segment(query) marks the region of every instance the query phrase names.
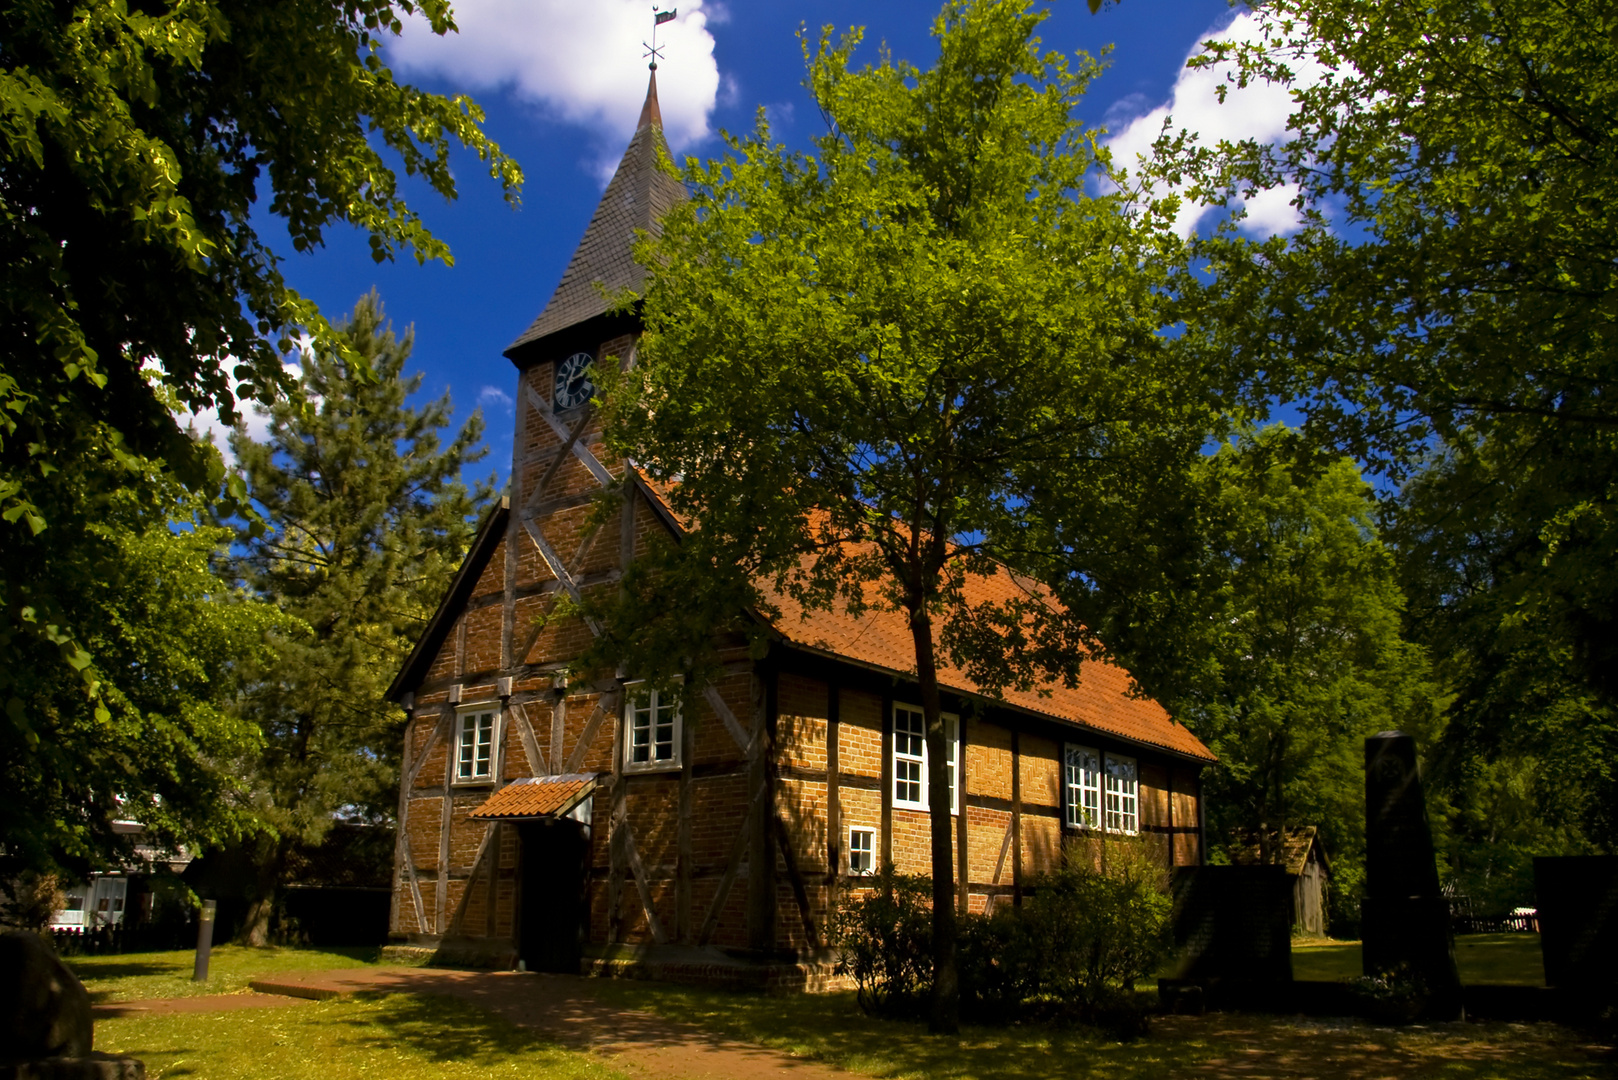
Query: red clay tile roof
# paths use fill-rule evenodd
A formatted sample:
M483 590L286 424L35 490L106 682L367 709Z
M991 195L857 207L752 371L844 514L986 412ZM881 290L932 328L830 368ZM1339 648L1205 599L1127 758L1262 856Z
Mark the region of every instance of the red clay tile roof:
M529 819L560 816L570 812L592 793L596 784L596 777L592 774L566 774L557 776L534 777L517 779L495 793L469 815L473 820L487 821Z
M1079 685L1071 689L1053 684L1046 695L1007 688L998 699L1018 709L1211 762L1216 756L1187 728L1174 722L1164 708L1153 699L1130 695L1131 679L1126 669L1107 661L1095 660L1082 664ZM902 612L872 609L857 617L840 610L804 610L801 605L760 582L767 599L781 611L771 622L772 628L793 644L914 678L913 640ZM1023 594L1009 570L1002 568L993 576L970 579L964 599L975 605L1009 600ZM957 693L994 698L940 655L939 670L940 686ZM681 525L668 503L666 491L642 475L642 486L677 526Z

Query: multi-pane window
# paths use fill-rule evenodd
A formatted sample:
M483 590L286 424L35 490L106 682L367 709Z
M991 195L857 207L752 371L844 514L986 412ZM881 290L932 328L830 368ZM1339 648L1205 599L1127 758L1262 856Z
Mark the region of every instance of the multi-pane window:
M628 738L626 742L626 767L641 768L675 767L679 765L680 719L676 693L644 688L630 692L628 708Z
M894 755L894 804L922 806L925 775L924 717L922 711L896 705L894 715L893 749Z
M875 871L874 852L874 830L867 828L851 828L849 834L849 871L851 875L860 876L870 875Z
M924 715L921 709L913 706L895 704L893 725L894 805L918 809L928 809L927 768ZM959 754L958 717L943 713L948 758L946 764L949 804L953 813L959 810L956 779Z
M1136 761L1132 758L1110 755L1105 756L1104 774L1105 796L1105 822L1107 831L1134 835L1138 830L1138 786Z
M1095 828L1100 827L1101 773L1099 754L1093 749L1070 744L1065 747L1065 820L1070 827Z
M459 715L455 777L457 781L467 782L491 779L493 772L498 711L497 706L484 706L462 711Z

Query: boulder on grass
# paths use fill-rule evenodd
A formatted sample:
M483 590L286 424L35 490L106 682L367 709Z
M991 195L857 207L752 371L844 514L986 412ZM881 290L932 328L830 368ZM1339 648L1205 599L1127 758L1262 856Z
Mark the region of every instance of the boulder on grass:
M25 1061L62 1057L81 1058L89 1056L92 1049L92 1021L89 995L79 980L41 937L31 932L13 931L0 933L0 1060Z

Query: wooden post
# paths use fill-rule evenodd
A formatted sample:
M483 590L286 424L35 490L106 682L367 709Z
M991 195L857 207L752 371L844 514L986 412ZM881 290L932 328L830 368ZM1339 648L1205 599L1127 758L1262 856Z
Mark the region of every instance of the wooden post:
M1170 763L1165 769L1166 774L1167 824L1168 852L1167 866L1171 874L1176 864L1176 854L1175 850L1176 838L1174 816L1174 766Z
M827 758L827 883L829 888L835 888L842 872L842 833L839 780L840 684L833 679L828 682L826 750Z
M456 704L448 702L445 706L450 735L446 755L441 808L440 835L434 913L433 933L442 935L444 931L448 900L447 896L453 810L453 781L456 762L455 728Z
M1013 902L1014 906L1020 906L1022 898L1022 873L1023 857L1021 831L1021 793L1020 730L1012 728L1012 794Z
M681 766L678 797L675 939L681 944L691 944L693 930L691 914L694 861L692 838L694 736L692 723L688 722L681 724Z
M884 869L892 864L892 801L894 781L893 764L893 722L894 702L891 691L884 695L882 705L881 773L882 783L881 815L881 865L879 869Z
M619 943L623 934L622 901L624 866L623 838L620 834L620 823L625 809L626 781L622 766L624 754L624 737L623 710L620 709L614 723L612 774L612 786L608 827L608 943Z
M771 825L774 814L774 801L770 773L773 756L773 706L774 673L755 670L752 680L754 748L749 764L749 793L760 809L750 824L748 871L747 920L749 948L761 951L773 950L775 942L776 900L776 854Z

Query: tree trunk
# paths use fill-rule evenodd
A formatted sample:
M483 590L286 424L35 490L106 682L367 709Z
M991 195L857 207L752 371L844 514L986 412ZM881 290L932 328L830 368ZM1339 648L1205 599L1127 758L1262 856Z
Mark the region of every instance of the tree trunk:
M239 939L245 945L258 947L271 945L270 932L279 886L289 852L289 845L285 840L277 839L260 843L254 878L254 892L248 905Z
M931 622L924 603L913 608L910 621L916 656L918 683L924 716L928 766L934 967L934 988L928 1026L933 1033L955 1034L959 1028L960 989L956 962L957 928L955 913L954 864L951 835L952 821L947 763L950 751L942 718Z

